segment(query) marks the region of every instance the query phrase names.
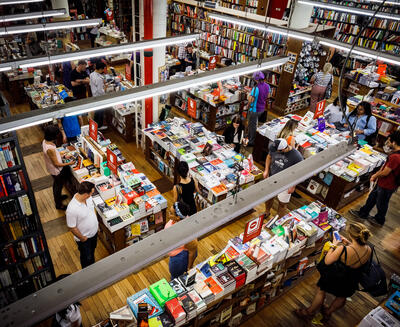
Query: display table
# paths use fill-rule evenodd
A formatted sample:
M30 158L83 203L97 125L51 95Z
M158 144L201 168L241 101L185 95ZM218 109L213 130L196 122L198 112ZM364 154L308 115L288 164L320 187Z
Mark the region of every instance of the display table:
M81 139L76 143L67 147L58 149L64 157L64 161L74 160L75 164L71 166L72 173L77 182L89 181L95 184L96 191L93 197L99 223L99 237L111 254L131 244L139 241L164 228L166 216L167 201L145 175L136 170L131 162L127 163L115 144L99 135L98 138L99 142L96 142L88 136L88 126L83 126ZM107 164L108 158L115 158L109 160L116 161L117 169L117 174L111 171Z
M24 72L26 73L18 74L13 72L9 72L4 74L3 75L3 79L5 86L6 90L13 94L20 94L20 95L24 94L24 86L27 84L33 84L34 74L32 73ZM14 104L18 104L25 103L27 99L23 96L16 96L11 98Z
M31 84L25 87L24 90L29 102L31 110L42 109L58 104L63 104L66 97L73 97L72 91L62 84L55 83L54 85L47 85L47 83L40 83L37 85Z
M269 221L262 229L260 235L244 243L242 234L229 240L222 251L200 263L185 275L168 282L164 279L131 296L127 300L128 306L109 314L113 323L117 323L120 319L118 312L124 311L126 323L139 324L143 316L138 316L137 302L144 301L153 305L157 310L148 312L149 324L158 321L164 326L238 326L255 315L261 310L300 283L314 272L316 262L322 257L321 250L332 230L340 231L346 225L346 219L332 209L327 208L327 218L322 221L320 215L322 204L315 202L293 211L275 222ZM289 238L284 236L283 225L291 231ZM171 303L175 304L172 311Z

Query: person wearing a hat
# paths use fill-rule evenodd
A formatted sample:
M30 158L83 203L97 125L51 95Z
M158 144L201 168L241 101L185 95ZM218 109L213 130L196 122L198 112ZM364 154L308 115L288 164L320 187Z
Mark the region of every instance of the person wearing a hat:
M265 168L263 175L264 178L268 178L268 177L278 173L294 165L303 160L303 158L299 151L290 146L285 139L280 138L271 143L269 149L269 153L266 159ZM295 186L291 187L291 188L280 193L277 197L279 203L278 208L278 213L279 217L286 215L287 205L290 201L291 195L295 190ZM266 202L266 217L268 217L273 204L274 197Z
M169 269L171 277L171 280L180 276L187 271L192 268L195 259L197 255L197 239L190 242L179 247L168 253L169 257ZM182 201L177 201L169 210L169 214L170 220L166 223L165 228L166 229L170 227L179 221L184 219L190 215L190 207Z
M250 107L249 108L248 134L248 145L253 146L254 144L256 132L258 124L258 120L265 110L266 101L269 96L270 90L270 86L264 81L266 76L260 71L253 74L253 78L256 82L256 86L252 90L249 96Z

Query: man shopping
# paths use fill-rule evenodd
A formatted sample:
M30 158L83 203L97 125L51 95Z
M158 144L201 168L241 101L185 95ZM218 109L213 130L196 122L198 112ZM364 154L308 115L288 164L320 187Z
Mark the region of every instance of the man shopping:
M79 250L82 269L94 263L96 259L94 255L97 244L97 240L98 222L93 203L92 196L95 187L93 183L85 181L79 185L78 190L69 204L67 208L66 215L67 225L73 234Z

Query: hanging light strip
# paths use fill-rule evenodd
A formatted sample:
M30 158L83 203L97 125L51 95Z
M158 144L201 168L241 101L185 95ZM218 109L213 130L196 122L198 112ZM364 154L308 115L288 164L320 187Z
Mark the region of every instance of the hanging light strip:
M294 34L298 38L302 37L304 39L308 38L307 41L315 41L327 46L333 47L339 50L350 51L352 45L328 38L317 36L314 37L308 33L296 31L289 29L275 26L271 27L269 26L266 28L263 24L254 22L244 19L234 17L227 15L218 14L214 13L211 13L207 16L214 19L220 20L239 25L256 29L263 30L267 30L273 33L277 33L282 34L286 33L290 37L296 37L292 35ZM400 65L400 57L398 56L383 52L369 49L357 46L355 46L352 53L383 61L390 64L396 65Z
M389 1L385 1L384 5L387 5L400 6L400 1L398 0L391 0ZM370 2L377 3L379 4L383 2L383 0L363 0L366 2Z
M318 1L306 0L298 0L297 3L332 10L340 11L344 12L358 15L373 16L375 11L367 9L335 4ZM383 12L379 12L375 14L375 18L379 18L400 21L400 15L396 15L388 13Z
M38 2L42 2L45 0L0 0L0 5L7 5L18 4L33 3Z
M159 83L134 88L126 91L113 94L108 94L98 97L79 100L63 105L59 105L44 109L25 113L4 118L0 122L0 133L3 133L40 124L47 120L67 116L77 115L132 102L181 90L197 86L216 82L266 69L270 69L285 64L289 57L277 56L265 59L260 62L251 62L235 66L231 66L179 79L174 79Z
M94 26L101 24L102 19L97 18L97 19L78 20L74 21L56 22L42 24L36 24L28 25L30 24L5 27L0 28L0 36L7 35L19 34L33 32L54 30L63 29L69 29L81 27Z
M55 9L55 10L32 12L20 14L16 14L10 15L0 16L0 23L15 21L34 19L41 18L52 17L64 15L66 14L66 10L64 9Z

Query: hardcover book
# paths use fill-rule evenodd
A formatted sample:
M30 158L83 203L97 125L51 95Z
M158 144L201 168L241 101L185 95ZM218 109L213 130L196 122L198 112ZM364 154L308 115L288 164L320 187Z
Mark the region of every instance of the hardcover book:
M127 302L135 316L136 318L138 314L138 305L141 303L147 303L148 307L148 314L149 318L155 317L161 315L163 312L163 310L151 294L149 290L147 289L143 289L137 293L129 297L128 296Z
M179 296L185 292L186 292L186 290L185 288L177 278L175 278L169 282L169 284L172 288L177 296Z
M177 298L175 298L171 300L167 302L166 301L165 308L173 319L176 325L186 319L186 313Z
M150 292L156 300L161 307L164 307L165 303L170 300L176 297L177 296L175 292L168 282L164 279L161 279L161 280L153 284L149 287Z

